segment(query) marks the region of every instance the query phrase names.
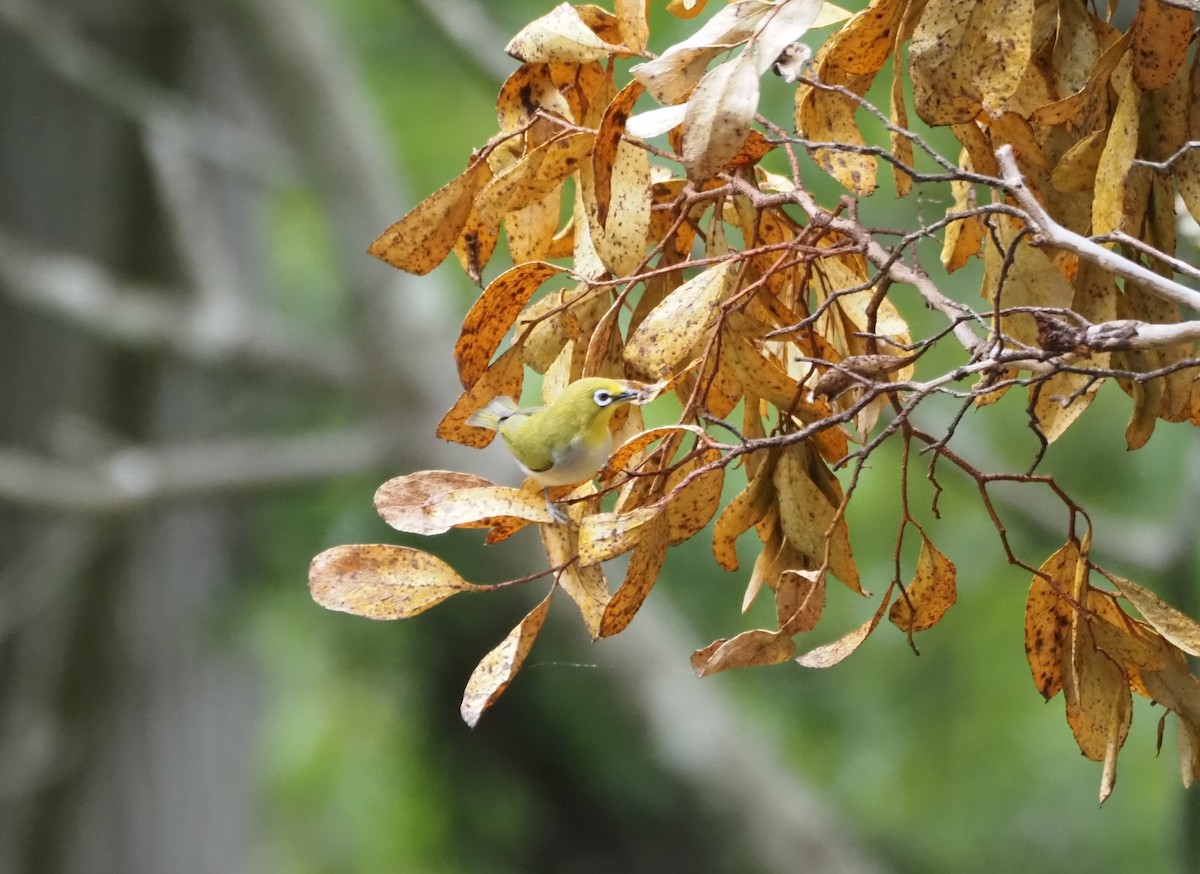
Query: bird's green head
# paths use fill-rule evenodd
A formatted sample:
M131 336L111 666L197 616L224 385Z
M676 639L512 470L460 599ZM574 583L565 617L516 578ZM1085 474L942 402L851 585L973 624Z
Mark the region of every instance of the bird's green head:
M594 418L599 417L606 421L616 409L625 403L642 400L645 396L644 392L630 384L618 380L600 377L591 377L578 380L568 385L550 407L551 410L557 410L579 421L589 421Z
M624 404L646 399L645 392L631 384L608 378L591 377L578 380L567 386L555 401L543 411L530 419L522 428L527 436L537 435L537 439L554 449L581 439L589 445L608 442L607 427L613 413Z

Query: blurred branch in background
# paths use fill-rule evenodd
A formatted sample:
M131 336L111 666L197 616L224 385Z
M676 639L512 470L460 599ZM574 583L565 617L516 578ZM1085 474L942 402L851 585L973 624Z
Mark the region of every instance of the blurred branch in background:
M442 351L458 328L454 292L435 277L412 282L363 255L363 248L408 203L357 73L331 22L311 4L289 0L234 0L199 12L186 4L129 3L103 13L81 7L72 14L23 0L0 0L0 72L11 89L0 128L28 136L23 148L4 148L5 177L20 180L0 195L0 365L18 377L0 388L0 401L11 413L0 429L0 714L0 870L100 873L252 870L260 853L256 745L267 696L245 647L214 637L209 624L238 581L253 575L238 562L257 545L246 530L247 497L352 473L452 463L431 428L459 387ZM664 761L701 797L723 796L731 834L766 871L800 857L825 860L825 871L874 871L850 833L793 774L770 766L769 746L750 754L733 705L690 675L682 658L677 677L622 669L616 679L653 728ZM299 187L318 202L347 319L316 338L271 303L266 216L285 187ZM497 80L505 72L488 21L475 7L421 4L457 42L461 57ZM663 604L640 620L642 638L665 645L675 621ZM283 402L313 405L306 428L278 411ZM631 639L628 665L669 658ZM282 385L327 392L320 401L279 398ZM314 548L294 557L296 598L306 598L304 564ZM66 421L84 422L84 441L54 440ZM564 793L586 793L588 761ZM349 858L332 863L334 870L362 870ZM748 802L774 798L767 811Z

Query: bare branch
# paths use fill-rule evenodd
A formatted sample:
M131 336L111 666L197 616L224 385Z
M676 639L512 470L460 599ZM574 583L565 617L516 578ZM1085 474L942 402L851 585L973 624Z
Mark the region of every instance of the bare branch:
M1005 185L1028 216L1030 223L1045 242L1072 252L1096 264L1105 270L1121 277L1141 283L1149 292L1165 300L1190 309L1200 311L1200 293L1121 256L1090 239L1071 231L1054 221L1026 185L1018 167L1011 146L1003 145L995 152Z
M100 49L77 32L64 17L48 10L47 5L21 0L0 0L0 22L24 37L56 74L147 128L172 134L199 154L224 167L274 185L289 181L294 175L291 159L283 147L262 134L231 122L146 80Z
M383 463L386 443L375 430L353 429L343 431L274 438L235 438L169 446L126 448L87 464L65 462L16 448L0 448L0 500L36 509L90 513L127 511L160 502L273 487L288 486L319 479L361 473Z
M77 256L51 254L32 248L0 228L0 291L24 306L53 315L106 340L133 347L166 350L197 363L255 367L345 388L357 378L356 360L349 350L324 337L319 343L302 343L261 312L248 312L244 305L238 312L226 312L220 320L199 318L194 305L178 290L125 283L94 262Z

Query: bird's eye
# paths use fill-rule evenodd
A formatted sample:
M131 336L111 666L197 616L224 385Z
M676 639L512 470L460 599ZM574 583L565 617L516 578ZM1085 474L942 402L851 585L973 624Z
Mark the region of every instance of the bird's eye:
M601 407L605 407L611 404L614 399L614 395L606 389L599 389L594 394L594 400L597 405Z

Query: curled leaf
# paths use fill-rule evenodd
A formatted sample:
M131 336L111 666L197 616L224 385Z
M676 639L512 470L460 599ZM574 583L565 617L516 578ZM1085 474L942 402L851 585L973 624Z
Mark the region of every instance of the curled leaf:
M763 665L779 664L792 658L795 654L795 645L791 637L778 631L763 629L753 629L741 633L730 639L721 639L694 653L691 658L692 667L698 677L704 677L725 670Z
M1200 623L1169 605L1152 592L1133 582L1116 576L1108 577L1150 624L1165 638L1188 654L1200 657Z
M728 166L745 143L757 108L759 95L759 75L750 52L744 52L738 57L720 64L703 77L689 98L683 124L683 144L682 157L689 179L698 182L705 181Z
M956 599L956 569L954 563L943 554L923 534L921 548L914 577L905 591L907 596L901 595L892 606L889 615L890 621L902 630L913 632L927 630L938 622Z
M623 49L603 40L587 25L574 6L564 2L550 12L527 25L508 43L505 50L509 55L528 63L569 63L580 64L604 59Z
M491 707L510 684L521 667L545 621L553 592L553 588L544 599L519 622L499 645L489 652L478 664L468 680L460 708L460 714L468 726L475 727L484 712Z

